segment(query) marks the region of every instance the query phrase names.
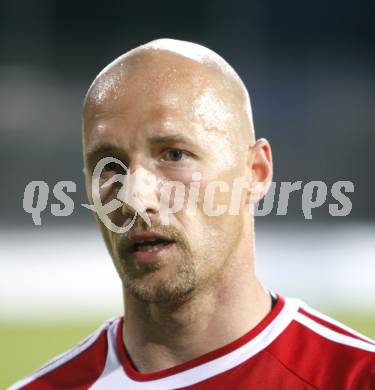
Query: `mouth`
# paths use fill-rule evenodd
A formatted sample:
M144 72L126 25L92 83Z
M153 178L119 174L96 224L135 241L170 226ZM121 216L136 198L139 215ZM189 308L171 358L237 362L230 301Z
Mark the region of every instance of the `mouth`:
M145 240L138 242L134 243L132 246L132 252L155 252L161 250L173 242L162 239L154 239L152 240Z
M140 262L160 261L162 257L166 255L176 246L176 242L170 239L152 234L136 236L131 242L128 252L131 256L131 257Z

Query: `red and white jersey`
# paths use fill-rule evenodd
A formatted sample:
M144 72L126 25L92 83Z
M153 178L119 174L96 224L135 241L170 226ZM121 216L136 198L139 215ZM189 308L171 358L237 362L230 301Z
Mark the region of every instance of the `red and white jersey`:
M300 301L279 296L275 306L263 321L245 335L223 347L172 368L144 375L134 368L125 350L122 338L122 317L109 321L90 337L73 349L57 358L24 380L14 385L10 389L40 390L59 389L127 390L214 389L247 389L266 390L285 389L289 390L304 389L347 389L366 390L375 389L375 346L374 342L343 325L310 308Z

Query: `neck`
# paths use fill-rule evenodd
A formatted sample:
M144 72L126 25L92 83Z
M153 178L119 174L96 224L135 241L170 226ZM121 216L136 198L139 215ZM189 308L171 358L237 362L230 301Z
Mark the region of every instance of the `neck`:
M236 256L237 261L231 262L221 274L213 285L195 292L183 302L159 304L138 301L124 289L124 298L126 313L124 320L123 337L127 350L135 366L140 372L147 373L158 371L172 367L202 355L223 346L240 337L255 327L268 313L271 307L271 298L255 276L253 258L249 259L249 255L244 251L241 256Z

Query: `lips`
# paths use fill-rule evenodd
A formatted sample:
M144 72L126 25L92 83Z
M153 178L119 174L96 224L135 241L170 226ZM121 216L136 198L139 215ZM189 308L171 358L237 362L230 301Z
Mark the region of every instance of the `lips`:
M141 240L134 242L134 243L131 248L131 252L155 252L159 251L164 248L168 245L172 243L174 241L159 238L155 238L153 239L149 239Z
M125 253L132 258L137 261L143 262L147 262L161 260L163 256L167 255L175 246L176 241L166 236L153 232L148 231L132 235L125 245Z

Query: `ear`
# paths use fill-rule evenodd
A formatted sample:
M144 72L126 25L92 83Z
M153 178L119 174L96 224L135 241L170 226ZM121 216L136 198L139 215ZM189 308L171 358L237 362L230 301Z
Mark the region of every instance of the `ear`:
M263 138L258 140L252 145L249 147L248 164L251 176L250 189L250 202L255 203L261 200L266 194L271 186L273 174L273 167L271 147L269 143L266 139Z

